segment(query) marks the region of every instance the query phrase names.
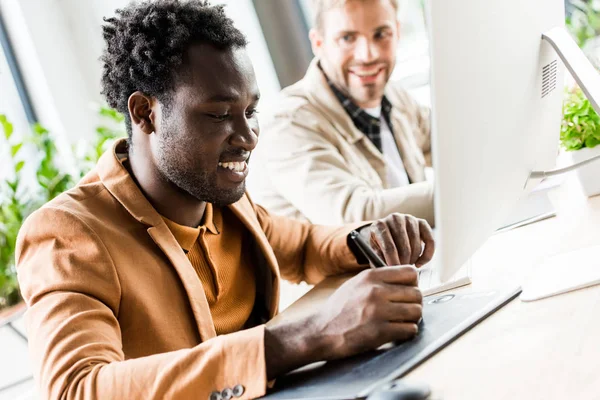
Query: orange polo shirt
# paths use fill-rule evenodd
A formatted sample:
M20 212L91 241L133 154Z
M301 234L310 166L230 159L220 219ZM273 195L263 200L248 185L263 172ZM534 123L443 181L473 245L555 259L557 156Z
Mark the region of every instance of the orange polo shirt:
M217 334L227 334L241 330L251 314L254 306L256 294L256 284L254 271L251 264L246 240L244 240L247 230L238 218L228 209L213 208L212 204L207 203L205 213L200 226L196 228L180 225L163 217L165 222L186 254L190 262L201 280L211 312Z

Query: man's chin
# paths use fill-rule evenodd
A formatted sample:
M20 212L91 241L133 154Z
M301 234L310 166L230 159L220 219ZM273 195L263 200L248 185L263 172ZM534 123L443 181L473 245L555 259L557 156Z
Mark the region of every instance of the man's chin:
M355 93L351 93L352 98L357 104L364 108L368 108L375 107L380 104L382 98L384 94L384 90L376 85L370 86L363 86L358 90L352 91Z
M244 196L245 192L245 183L242 183L239 187L235 189L219 190L214 197L214 201L211 202L214 206L219 207L224 207L232 204L237 202Z

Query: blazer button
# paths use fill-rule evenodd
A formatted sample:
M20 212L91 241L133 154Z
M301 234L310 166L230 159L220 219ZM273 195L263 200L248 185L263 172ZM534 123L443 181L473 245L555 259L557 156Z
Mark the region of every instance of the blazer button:
M244 394L245 390L244 386L240 384L239 384L235 386L234 385L232 392L235 397L240 397Z
M215 391L211 393L209 397L209 400L222 400L221 393L217 391Z
M225 388L221 393L221 399L224 400L229 400L233 397L233 393L232 389L228 388Z

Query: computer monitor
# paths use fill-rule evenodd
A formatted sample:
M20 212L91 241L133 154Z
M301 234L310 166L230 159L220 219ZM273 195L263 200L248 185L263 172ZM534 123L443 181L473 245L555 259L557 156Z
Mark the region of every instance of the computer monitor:
M525 191L526 183L532 170L552 168L556 160L562 112L564 65L550 44L542 39L542 34L556 27L564 26L564 0L429 0L427 6L430 37L433 138L433 165L435 170L436 255L441 280L448 280L502 224Z

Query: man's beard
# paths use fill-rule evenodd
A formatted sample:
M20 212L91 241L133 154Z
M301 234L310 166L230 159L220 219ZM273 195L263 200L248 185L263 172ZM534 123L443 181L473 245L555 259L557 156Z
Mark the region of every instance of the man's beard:
M198 200L210 203L217 207L221 207L229 205L238 201L243 197L245 190L245 182L243 182L235 189L226 190L218 187L216 183L216 173L211 174L204 172L191 174L176 170L166 167L161 171L166 178L172 183Z
M217 207L223 207L234 203L241 199L245 192L245 182L242 182L239 186L234 189L224 189L219 187L217 183L217 171L211 173L197 169L185 169L164 161L167 159L175 159L161 152L161 159L159 163L159 170L161 174L166 180L176 186L181 190L189 194L198 200L210 203Z
M374 100L381 100L384 94L384 89L375 87L361 87L361 88L350 90L349 93L350 96L355 103L362 104L368 103Z

